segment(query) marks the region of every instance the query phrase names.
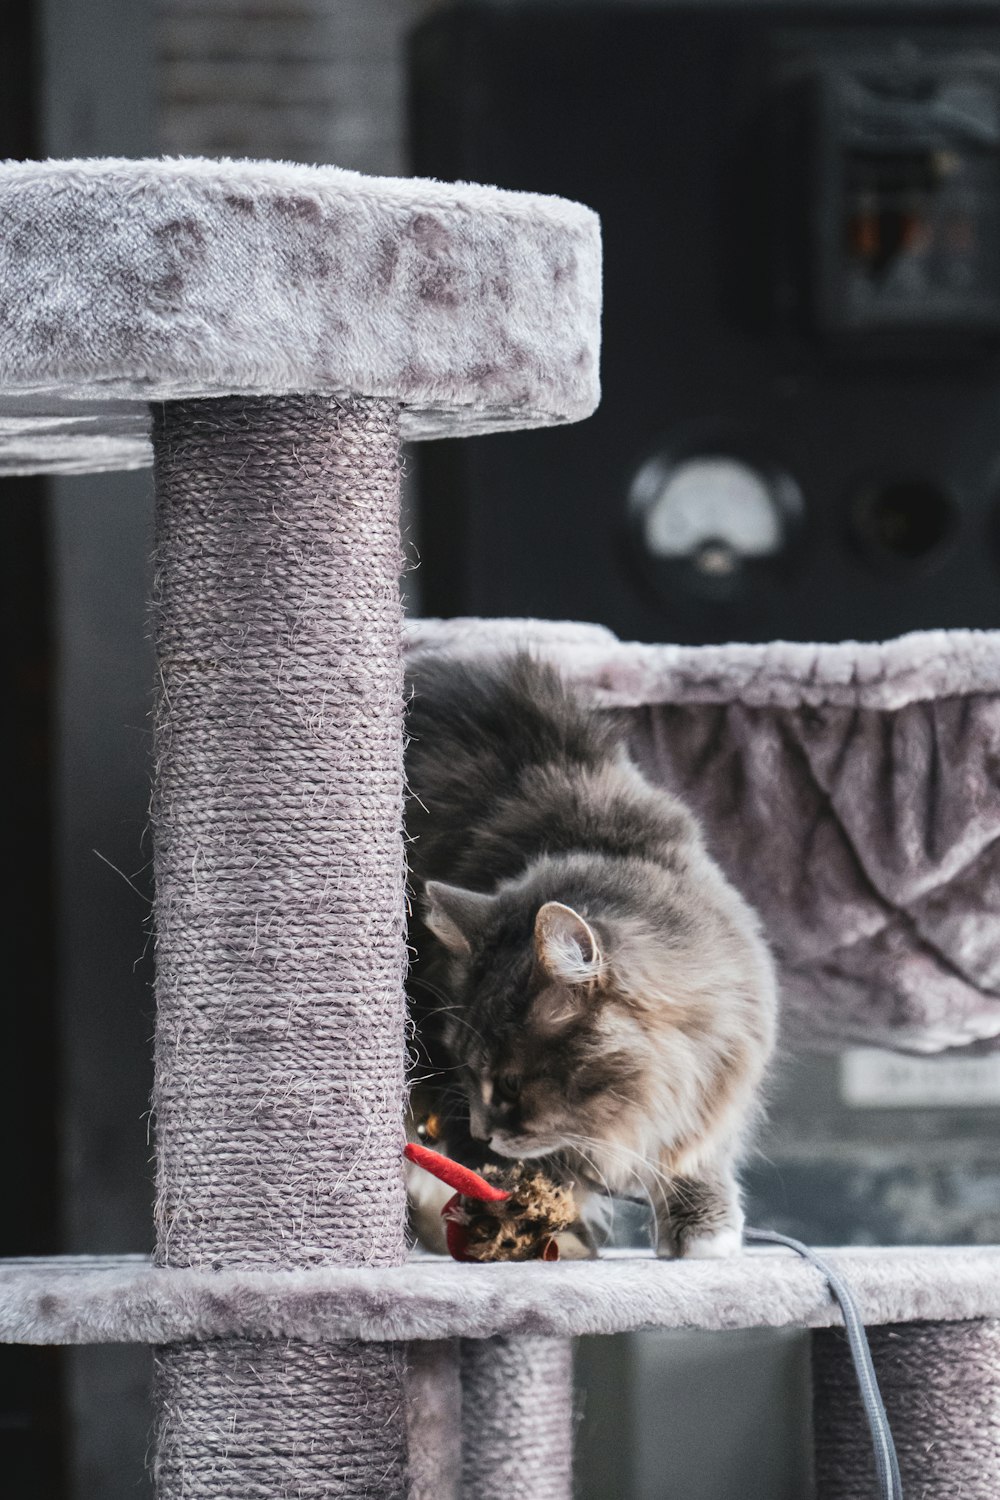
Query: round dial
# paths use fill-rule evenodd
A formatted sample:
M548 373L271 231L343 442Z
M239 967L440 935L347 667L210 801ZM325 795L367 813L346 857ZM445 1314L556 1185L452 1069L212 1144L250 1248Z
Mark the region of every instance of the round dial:
M637 488L645 493L644 539L649 552L659 559L690 559L705 572L720 574L733 571L743 559L769 557L779 552L785 543L785 510L774 481L747 463L727 457L698 457L667 467L657 460L640 476Z

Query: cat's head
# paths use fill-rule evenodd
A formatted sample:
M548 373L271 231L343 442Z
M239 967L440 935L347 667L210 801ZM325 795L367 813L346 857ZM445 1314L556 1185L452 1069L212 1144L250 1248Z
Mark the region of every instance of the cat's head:
M430 881L426 889L426 922L449 955L449 1006L443 1010L443 1038L468 1101L471 1133L501 1155L525 1160L571 1149L586 1157L589 1143L632 1135L633 1117L644 1116L650 1106L650 1068L655 1066L647 1030L621 1001L608 951L608 928L561 901L537 901L527 892L489 896Z
M708 888L684 884L685 896L662 889L648 896L648 877L601 886L599 860L568 860L584 877L567 885L520 881L490 896L430 881L426 888L426 922L448 954L448 1003L442 1008L443 1038L468 1101L471 1131L501 1156L528 1159L571 1150L613 1188L631 1180L639 1163L674 1143L687 1149L724 1125L723 1117L758 1077L770 1044L769 1021L759 1002L770 981L767 956L748 917L717 907ZM547 899L556 887L567 900Z

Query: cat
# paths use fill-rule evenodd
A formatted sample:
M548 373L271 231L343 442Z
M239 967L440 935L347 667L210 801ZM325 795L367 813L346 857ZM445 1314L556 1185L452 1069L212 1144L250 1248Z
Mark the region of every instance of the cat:
M743 1219L736 1169L761 1103L762 1082L775 1042L777 1004L774 971L756 916L707 854L695 817L673 796L648 781L629 758L621 723L583 703L554 669L526 652L514 652L485 664L424 655L408 671L407 832L413 895L410 942L416 958L409 985L425 1114L429 1096L447 1152L472 1165L504 1159L539 1160L547 1172L573 1184L579 1201L591 1193L649 1196L660 1255L717 1258L740 1250ZM410 1186L418 1235L438 1249L427 1193Z

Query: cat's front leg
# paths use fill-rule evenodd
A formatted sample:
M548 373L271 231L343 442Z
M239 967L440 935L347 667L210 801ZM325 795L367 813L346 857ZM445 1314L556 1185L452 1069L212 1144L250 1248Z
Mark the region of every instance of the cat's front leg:
M732 1166L724 1165L691 1177L675 1177L668 1179L668 1186L661 1187L654 1201L657 1233L657 1254L666 1257L711 1259L728 1258L741 1252L744 1221L739 1189Z

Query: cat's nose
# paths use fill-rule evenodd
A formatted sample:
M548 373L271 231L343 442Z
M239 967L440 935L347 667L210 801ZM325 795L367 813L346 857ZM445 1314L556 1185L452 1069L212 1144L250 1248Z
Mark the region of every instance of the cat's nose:
M483 1108L474 1104L470 1106L469 1123L470 1135L476 1140L482 1142L488 1141L494 1127Z
M524 1137L520 1136L513 1136L504 1130L498 1130L493 1133L490 1140L490 1148L496 1155L510 1158L519 1156L523 1153Z

